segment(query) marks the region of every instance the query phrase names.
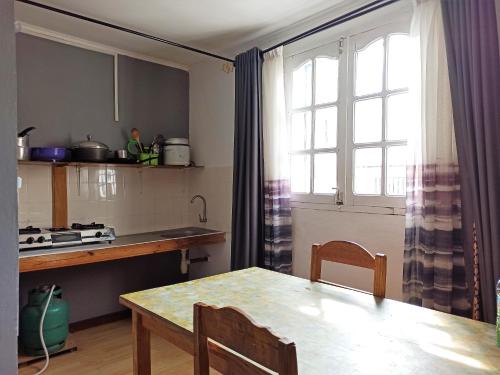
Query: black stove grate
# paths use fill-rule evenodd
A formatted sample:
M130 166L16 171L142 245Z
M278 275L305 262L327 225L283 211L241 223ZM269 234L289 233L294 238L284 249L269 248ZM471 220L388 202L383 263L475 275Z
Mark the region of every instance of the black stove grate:
M80 230L99 229L103 229L105 228L104 224L98 224L94 222L93 222L89 224L74 223L71 225L71 229L76 230Z
M39 228L35 228L31 226L29 226L25 228L19 228L19 235L28 234L37 234L41 233L41 229Z

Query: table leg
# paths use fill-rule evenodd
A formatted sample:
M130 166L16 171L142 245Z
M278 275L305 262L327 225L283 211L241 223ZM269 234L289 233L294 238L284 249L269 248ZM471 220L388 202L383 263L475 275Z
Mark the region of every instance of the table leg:
M150 338L150 332L143 326L142 315L132 310L132 324L133 346L133 375L151 375L151 361Z

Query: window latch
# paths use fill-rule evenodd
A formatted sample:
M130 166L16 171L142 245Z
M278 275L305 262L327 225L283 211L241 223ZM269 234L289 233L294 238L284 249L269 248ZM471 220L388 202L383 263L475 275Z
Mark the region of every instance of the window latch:
M344 205L343 196L343 192L342 192L339 190L338 189L334 197L335 201L335 204L338 206Z
M339 40L338 45L338 54L340 55L342 54L344 49L344 45L345 37L341 37Z

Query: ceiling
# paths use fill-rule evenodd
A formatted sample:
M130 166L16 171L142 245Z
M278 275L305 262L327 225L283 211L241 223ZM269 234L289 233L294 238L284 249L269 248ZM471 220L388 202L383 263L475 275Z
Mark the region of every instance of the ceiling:
M83 1L67 0L54 0L48 1L38 0L43 3L167 39L224 55L231 58L241 50L241 46L252 41L347 2L348 0L167 0L149 0L145 1L129 0L87 0ZM29 24L141 54L189 65L200 60L200 56L180 49L80 20L16 2L16 19Z

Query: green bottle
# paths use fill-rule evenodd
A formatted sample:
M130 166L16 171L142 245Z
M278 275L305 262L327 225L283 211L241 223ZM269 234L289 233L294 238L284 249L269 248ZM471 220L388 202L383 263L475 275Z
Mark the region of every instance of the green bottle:
M40 286L30 291L27 305L23 307L20 313L20 339L22 350L26 355L33 356L42 356L44 352L39 333L40 322L43 310L47 302L50 288L46 286ZM43 335L45 343L49 353L53 353L64 347L68 332L69 311L67 302L62 299L62 288L56 287L48 306L43 325Z

